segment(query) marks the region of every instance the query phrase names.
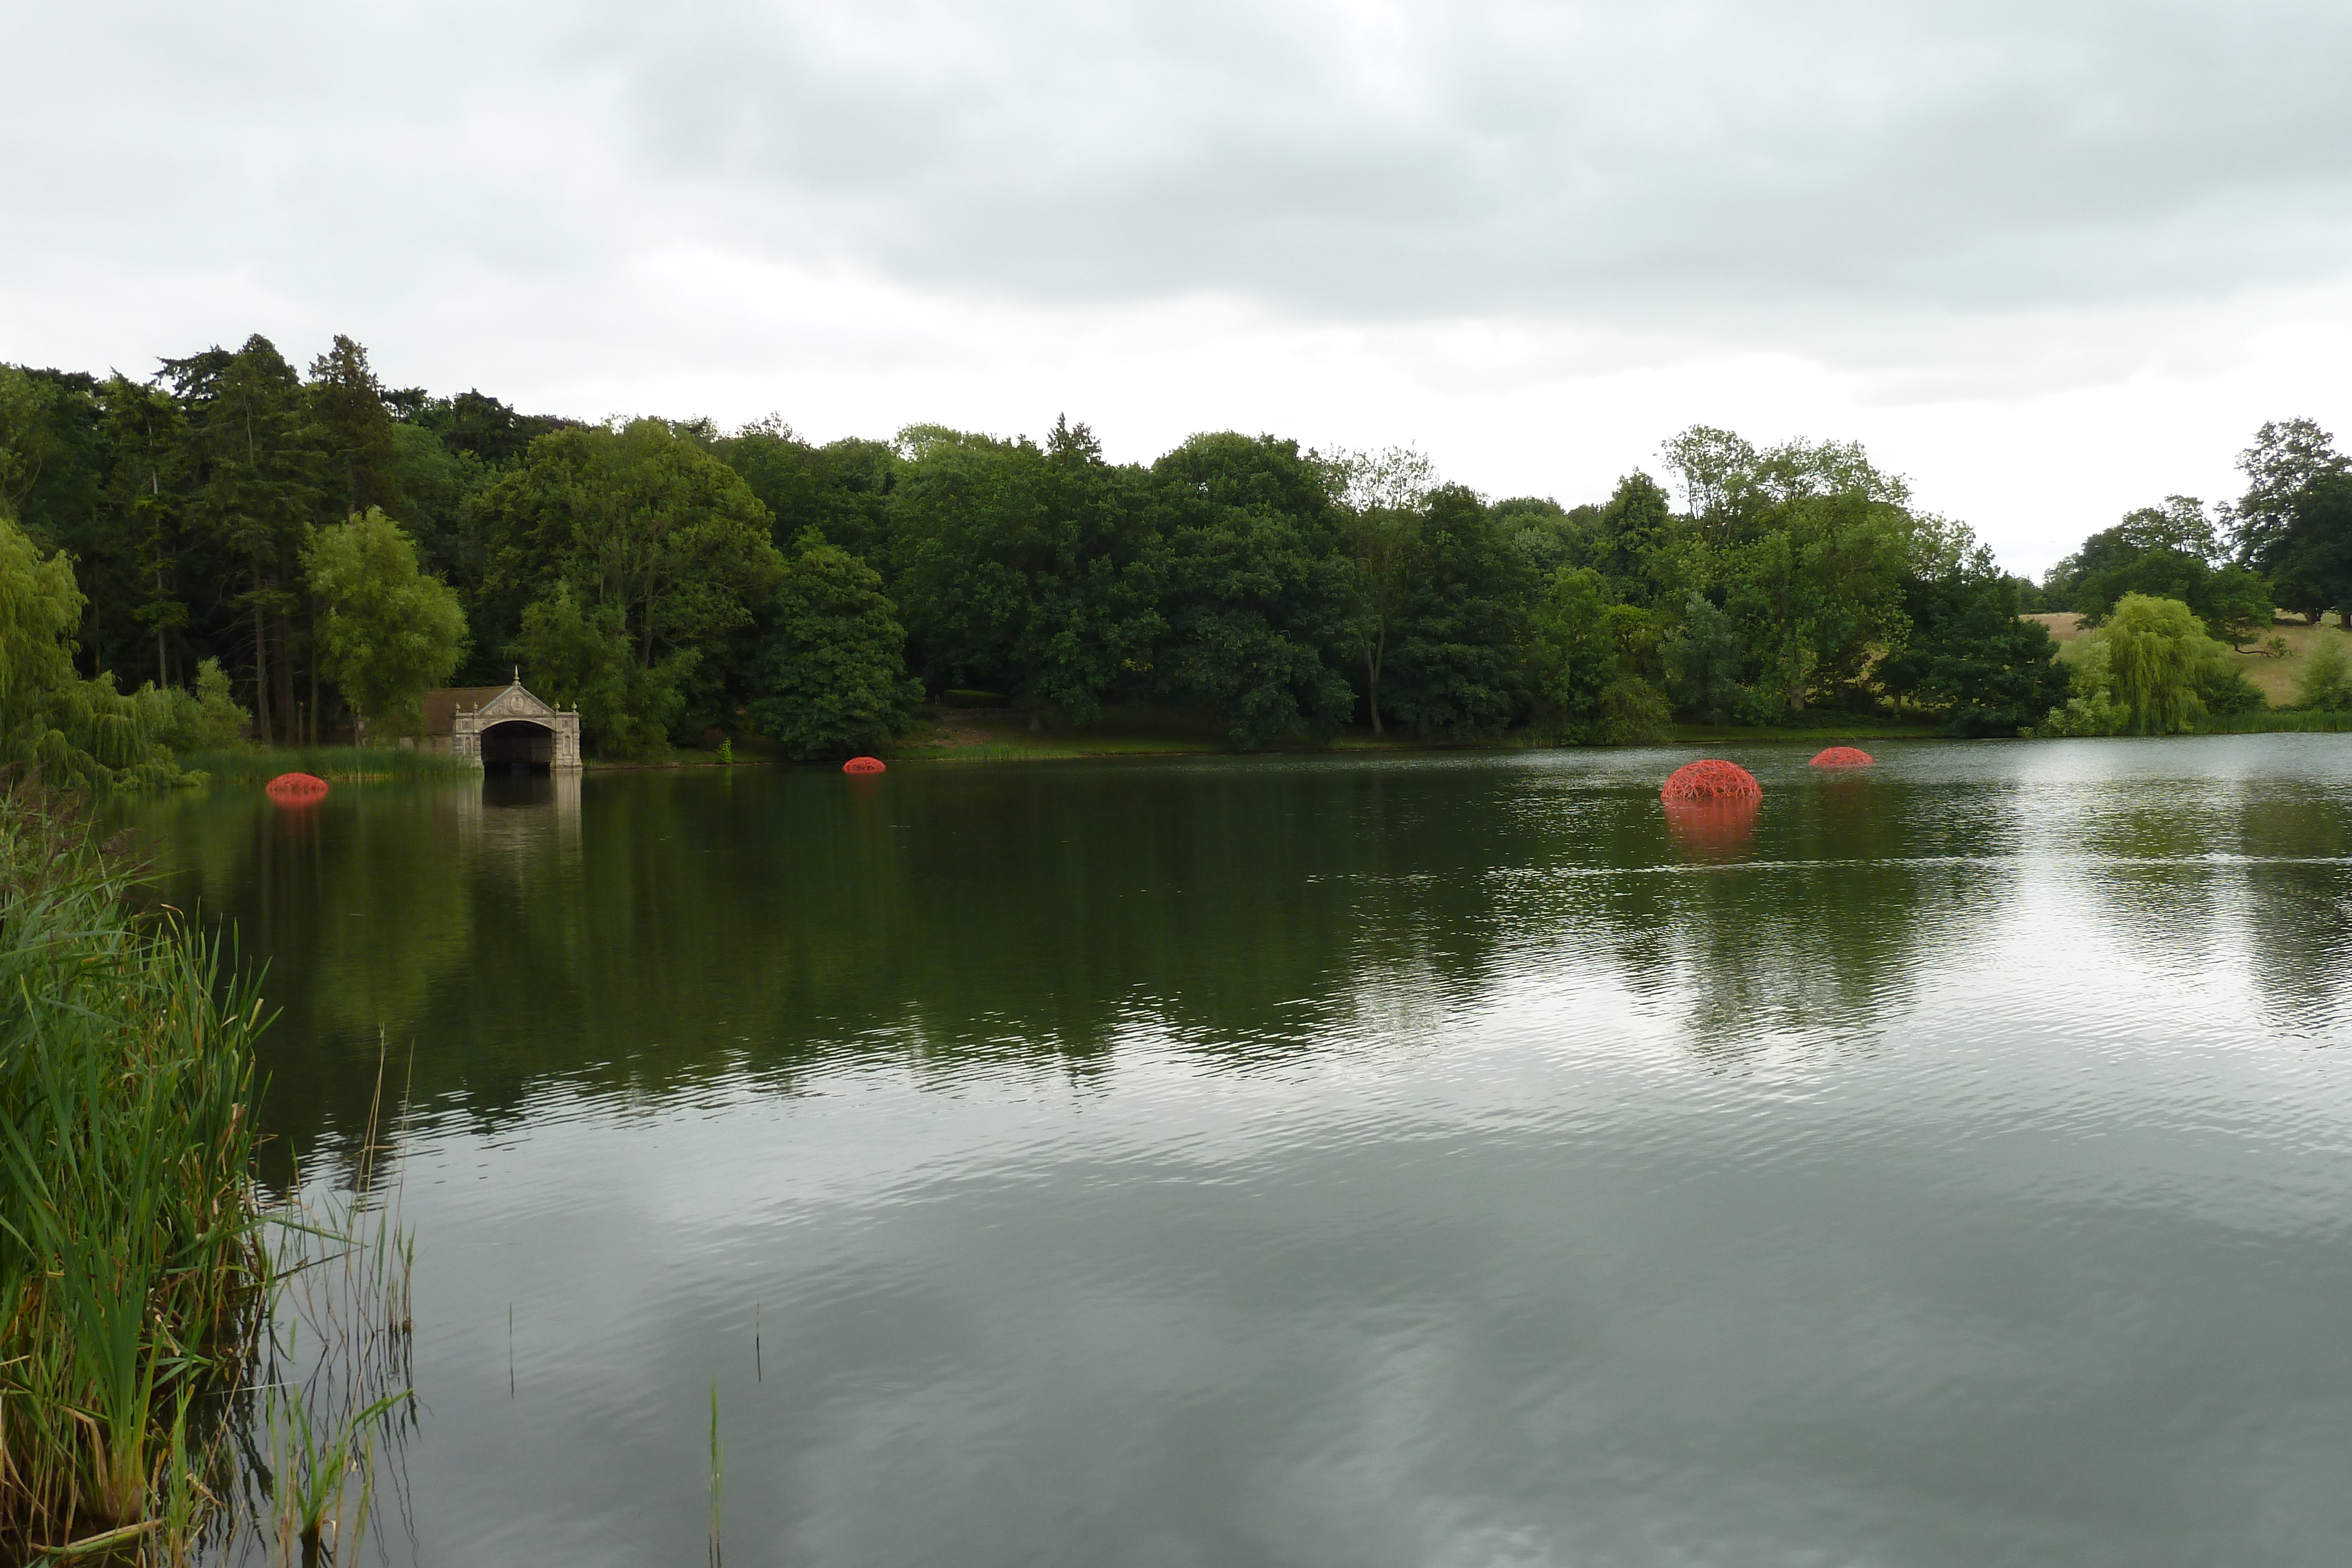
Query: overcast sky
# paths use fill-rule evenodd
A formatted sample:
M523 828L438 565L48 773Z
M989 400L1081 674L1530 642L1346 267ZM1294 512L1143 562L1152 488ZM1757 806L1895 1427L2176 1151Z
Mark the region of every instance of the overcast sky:
M1672 0L1660 4L1351 4L1307 0L747 0L706 4L0 2L0 360L148 374L155 359L263 332L304 362L337 330L360 338L388 383L489 392L536 412L782 417L819 440L929 420L1009 434L1084 418L1116 458L1148 458L1197 429L1268 430L1327 447L1412 444L1485 493L1595 499L1684 425L1862 440L1931 507L1970 521L2013 569L2037 571L2126 508L2171 494L2233 495L2232 459L2262 420L2307 414L2352 434L2352 13L2343 2Z

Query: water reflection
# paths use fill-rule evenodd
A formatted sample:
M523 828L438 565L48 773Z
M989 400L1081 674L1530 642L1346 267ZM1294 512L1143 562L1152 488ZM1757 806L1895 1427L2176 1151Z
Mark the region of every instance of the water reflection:
M235 919L271 966L270 1127L307 1145L349 1135L366 1113L380 1026L413 1061L418 1111L405 1186L421 1230L415 1557L423 1563L667 1562L699 1548L709 1510L703 1446L715 1387L728 1442L727 1556L740 1563L1843 1562L2163 1564L2338 1562L2352 1543L2336 1469L2352 1437L2345 1162L2352 1105L2329 1044L2346 1039L2352 742L2289 736L2219 743L1891 746L1866 774L1837 777L1759 747L1761 808L1725 839L1676 825L1655 798L1678 753L898 769L860 788L831 773L701 770L339 792L299 831L226 792L148 807L178 863L173 894Z
M1671 757L1557 755L1532 764L1215 763L1022 768L902 768L877 780L764 769L488 779L459 788L341 791L313 812L276 813L227 795L167 805L156 820L180 868L173 891L229 918L272 970L271 1121L307 1141L361 1115L347 1064L373 1053L380 1030L414 1051L418 1093L494 1124L549 1079L656 1092L746 1067L782 1077L845 1051L915 1062L1027 1054L1080 1071L1143 1018L1214 1054L1253 1059L1343 1042L1368 1009L1437 1019L1538 976L1573 973L1667 1005L1694 1045L1735 1054L1791 1034L1866 1035L1933 959L1977 944L1990 926L2039 917L2027 868L2040 855L2089 857L2089 883L2147 960L2200 967L2244 952L2294 1017L2332 1005L2342 984L2316 956L2342 929L2325 894L2297 894L2294 871L2216 871L2202 857L2343 850L2342 800L2295 778L2183 791L2177 778L1986 782L1983 748L1952 747L1843 777L1766 763L1766 802L1741 813L1662 811L1654 787Z
M1694 859L1701 861L1727 861L1743 857L1753 841L1761 808L1759 801L1740 797L1706 800L1662 802L1663 813L1674 839Z

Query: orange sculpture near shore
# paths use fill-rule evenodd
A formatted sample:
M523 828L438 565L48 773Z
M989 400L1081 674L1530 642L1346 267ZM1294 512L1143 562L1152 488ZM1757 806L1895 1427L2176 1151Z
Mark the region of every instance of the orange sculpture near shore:
M330 786L324 780L308 773L293 772L278 776L265 786L265 792L280 806L306 806L317 803L328 794Z
M845 774L857 775L866 775L878 774L886 771L886 764L879 759L866 755L847 759L843 766L843 770Z
M1706 758L1685 765L1672 773L1661 789L1661 799L1670 803L1760 800L1761 786L1748 770L1725 759Z
M1873 766L1875 760L1870 754L1856 747L1844 746L1825 748L1811 759L1811 766L1827 768L1839 768Z

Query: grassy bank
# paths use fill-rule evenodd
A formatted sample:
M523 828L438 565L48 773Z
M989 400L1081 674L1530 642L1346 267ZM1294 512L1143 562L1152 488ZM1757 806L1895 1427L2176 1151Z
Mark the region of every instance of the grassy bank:
M249 1351L265 1270L251 1176L253 1056L259 1003L246 988L221 986L217 949L169 916L141 918L127 912L131 874L51 799L24 787L0 796L0 1562L73 1544L95 1552L108 1541L156 1561L196 1527L205 1492L200 1430L213 1396L233 1383Z
M994 761L1075 758L1223 753L1231 749L1223 731L1212 722L1147 708L1111 709L1092 724L1072 727L1046 724L1032 730L1026 715L1012 709L929 709L916 728L881 754L895 760ZM1802 723L1758 727L1672 726L1668 740L1675 745L1726 745L1776 741L1822 745L1931 737L1938 732L1932 721L1906 721L1826 712L1803 716ZM1429 743L1393 730L1378 737L1359 727L1342 733L1327 743L1272 747L1278 750L1332 750L1350 753L1419 752L1438 749L1536 749L1549 744L1521 732L1484 743Z
M2352 731L2352 711L2320 712L2298 710L2264 710L2252 713L2222 716L2210 715L2199 722L2195 734L2312 733L2337 733Z
M205 772L213 781L261 784L288 772L305 772L333 782L362 782L416 778L465 776L478 773L478 765L471 759L390 746L367 747L334 747L262 749L243 747L192 752L179 758L182 768Z
M916 727L880 754L895 760L993 761L1221 752L1231 748L1222 729L1213 723L1144 707L1112 708L1093 723L1081 726L1042 724L1032 729L1029 716L1013 709L940 707L927 710Z

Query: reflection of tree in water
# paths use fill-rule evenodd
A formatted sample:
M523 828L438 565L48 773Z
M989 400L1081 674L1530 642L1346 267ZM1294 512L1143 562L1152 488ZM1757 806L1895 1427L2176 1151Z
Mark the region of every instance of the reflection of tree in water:
M285 1015L268 1040L271 1126L305 1142L364 1117L380 1021L415 1059L416 1102L498 1124L542 1093L660 1096L742 1072L780 1090L846 1065L887 1063L942 1082L997 1061L1091 1075L1123 1040L1152 1037L1235 1066L1426 1035L1524 977L1582 971L1671 1013L1708 1051L1744 1052L1764 1040L1874 1037L1937 951L1977 940L2012 886L1998 862L2021 844L2142 852L2179 827L2094 810L2054 831L1984 781L1813 776L1769 787L1751 841L1728 862L1696 859L1670 835L1652 781L1604 767L1268 762L900 768L865 790L827 771L660 772L588 779L581 804L441 789L386 790L305 839L225 801L187 839L211 907L267 936L270 999ZM2252 910L2278 932L2259 961L2300 1007L2331 999L2319 952L2338 923L2272 898ZM2306 803L2248 812L2237 837L2304 841L2345 825ZM2316 896L2332 871L2293 883ZM2140 890L2179 912L2181 894Z
M1772 1039L1874 1036L1905 1002L1927 949L1967 941L1994 917L1987 880L2000 875L1980 862L2000 847L1999 819L1982 812L1943 810L1932 789L1876 777L1832 776L1768 792L1745 848L1725 844L1720 834L1679 833L1654 799L1618 801L1608 840L1620 850L1612 864L1561 867L1549 882L1539 869L1522 880L1521 923L1532 940L1571 966L1583 955L1604 954L1635 998L1680 1008L1682 1030L1706 1054L1738 1060Z
M413 1062L419 1106L455 1103L494 1124L547 1088L657 1094L740 1070L776 1082L852 1057L947 1074L1008 1054L1084 1072L1139 1029L1234 1057L1285 1052L1347 1033L1361 1000L1381 988L1453 1007L1479 994L1502 932L1484 871L1536 854L1548 829L1508 807L1508 772L1268 765L900 769L883 789L853 792L829 773L650 774L589 781L573 831L544 802L489 803L459 789L371 796L364 810L291 852L250 811L162 828L189 841L208 907L266 940L271 1002L283 1015L267 1040L271 1126L304 1144L363 1119L380 1022Z
M2352 1000L2352 978L2346 962L2352 937L2352 866L2325 862L2352 856L2352 809L2340 796L2299 785L2283 785L2251 794L2242 805L2237 833L2239 853L2264 862L2245 868L2244 946L2263 1007L2273 1027L2314 1033L2334 1023Z
M274 1018L257 1051L265 1087L265 1118L277 1136L263 1150L270 1176L282 1180L294 1153L309 1155L312 1138L332 1124L351 1131L363 1125L382 1037L404 1040L451 983L467 973L476 951L466 873L457 856L420 853L420 846L449 841L450 792L385 789L355 812L339 801L298 812L276 811L242 792L174 800L148 821L164 842L163 860L179 868L164 883L165 896L234 923L233 960L265 969L262 989Z

